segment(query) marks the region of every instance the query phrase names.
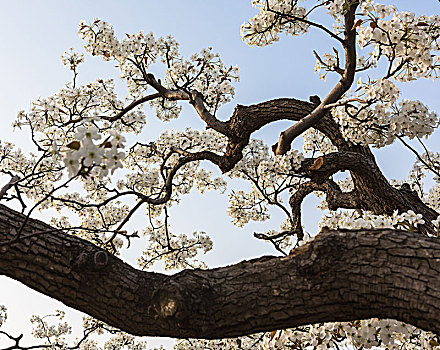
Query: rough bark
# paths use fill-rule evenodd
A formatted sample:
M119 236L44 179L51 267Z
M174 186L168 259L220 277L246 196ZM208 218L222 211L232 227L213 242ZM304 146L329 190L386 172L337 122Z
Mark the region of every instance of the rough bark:
M323 100L314 109L310 114L300 120L294 125L290 127L281 133L278 143L273 146L275 153L279 155L284 154L288 151L293 140L305 131L316 124L325 117L328 111L327 105L330 105L338 101L351 86L354 80L356 69L356 32L353 28L356 10L359 4L357 1L346 2L347 9L344 14L344 38L341 42L344 48L345 54L345 69L338 67L335 70L340 72L341 76L340 80Z
M290 197L294 226L291 230L301 239L303 235L301 225L301 205L304 198L314 191L326 192L329 209L334 210L341 208L354 209L370 211L376 214L390 215L396 210L403 212L410 210L422 214L426 223L421 229L424 234L432 229L430 222L438 217L438 213L423 203L415 192L393 187L384 176L368 146L354 144L342 136L338 125L328 113L312 127L329 138L338 151L318 158L320 162L316 163L316 158L305 160L297 173L311 180L304 184ZM238 105L230 119L226 122L229 130L229 143L226 153L215 161L221 170L226 171L231 169L242 157L242 150L248 143L250 137L253 132L272 122L280 120L287 120L298 121L310 114L315 108L314 104L304 101L288 98L280 98L249 106ZM354 191L347 193L342 192L332 179L333 174L346 170L350 171L354 186Z
M286 257L263 257L225 267L207 270L188 270L170 276L157 273L139 271L88 242L58 231L37 220L29 220L20 239L12 243L14 231L25 217L21 214L0 204L0 272L36 290L130 333L140 335L209 338L233 337L251 333L327 321L343 321L375 317L397 319L440 334L440 241L411 232L388 230L324 231L311 243L294 250Z
M424 204L415 192L404 189L398 189L390 185L388 181L380 170L371 152L366 147L364 152L336 152L325 155L316 159L308 159L303 162L301 171L305 173L317 187L311 190L321 190L334 195L334 192L330 192L327 188L319 188L319 185L327 182L332 175L340 171L349 170L353 178L355 190L351 193L340 193L340 202L339 204L336 197L332 198L334 207L331 209L344 208L362 209L370 211L380 214L392 214L395 209L401 212L411 210L422 215L428 221L434 220L438 217L438 213ZM348 202L353 206L346 206Z

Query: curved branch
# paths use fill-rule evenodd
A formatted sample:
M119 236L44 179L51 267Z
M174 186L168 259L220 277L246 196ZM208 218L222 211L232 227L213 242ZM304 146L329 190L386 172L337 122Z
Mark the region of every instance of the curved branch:
M1 199L6 195L7 191L17 183L20 179L17 175L13 175L15 176L11 176L11 178L9 182L1 188L0 193L0 199Z
M309 181L300 185L294 194L290 195L289 204L291 208L293 225L292 229L296 234L299 241L303 240L304 236L301 220L301 206L303 201L308 195L314 191L320 190L320 186L313 181Z
M307 24L307 25L315 27L323 31L327 34L332 38L338 41L343 44L345 43L344 39L343 39L321 24L308 20L307 21L307 17L312 11L314 11L312 10L322 5L317 5L311 10L303 17L299 17L291 14L287 14L277 11L274 10L270 8L268 2L266 5L268 11L274 13L280 17L286 19L291 22L299 22Z
M335 210L339 208L354 209L363 208L362 204L358 199L356 191L348 192L342 192L338 185L331 179L328 179L325 183L320 183L313 181L309 181L301 184L295 192L289 197L289 204L291 208L293 225L292 231L296 234L299 241L304 237L301 220L301 206L304 199L312 192L319 191L326 193L326 201L330 210Z
M401 212L405 212L409 210L422 214L426 222L425 226L430 227L430 221L435 220L439 214L422 202L420 198L410 190L410 192L391 186L376 164L374 157L366 147L363 153L353 152L334 152L315 159L311 158L303 161L301 166L300 171L310 177L312 181L318 184L323 184L329 180L330 176L340 171L350 170L353 179L355 192L357 196L356 200L357 208L371 211L377 214L392 214L395 209Z
M159 93L154 93L156 94L151 94L134 101L127 106L123 108L120 112L111 117L104 116L100 116L100 118L110 121L115 121L119 119L134 108L139 105L148 101L154 100L155 99L161 96Z
M438 316L440 309L440 241L411 232L388 230L362 230L358 231L324 231L312 242L295 250L287 257L264 257L225 267L208 270L187 270L171 276L157 273L136 270L112 255L104 264L96 264L95 254L105 254L101 249L82 239L59 232L42 235L1 247L0 273L22 282L30 287L116 327L135 335L168 336L174 337L223 338L326 321L344 321L374 317L397 319L434 332L440 332L440 323ZM24 215L0 205L0 237L1 241L13 239L10 230L24 220ZM50 226L36 220L30 220L24 230L50 230Z
M201 93L193 89L190 93L182 90L170 90L161 85L155 78L153 74L150 73L145 75L145 78L148 84L158 91L160 95L170 100L189 100L199 115L206 123L209 127L221 133L226 136L229 136L228 131L226 127L226 123L219 120L210 113L206 108L203 102L203 97Z
M281 133L278 143L272 147L277 155L285 154L290 148L290 146L294 139L321 120L327 113L326 105L336 103L351 86L354 80L356 68L356 31L353 27L356 9L358 5L358 1L348 1L345 3L349 6L347 11L344 15L344 39L343 44L345 52L345 67L340 80L332 90L316 108L308 115Z
M338 184L330 179L323 185L326 196L326 200L329 210L336 210L340 208L351 209L361 209L363 208L362 204L359 200L359 196L358 191L354 190L347 192L342 192Z
M242 152L244 148L248 143L251 135L262 127L275 121L284 120L291 120L296 121L300 120L309 114L313 109L313 104L308 102L290 98L280 98L248 106L237 105L232 115L229 120L225 122L228 130L228 143L226 151L221 163L217 164L222 171L226 172L232 169L235 165L243 157ZM324 118L315 125L315 127L329 137L336 145L347 146L349 143L345 141L340 132L336 123L330 118Z

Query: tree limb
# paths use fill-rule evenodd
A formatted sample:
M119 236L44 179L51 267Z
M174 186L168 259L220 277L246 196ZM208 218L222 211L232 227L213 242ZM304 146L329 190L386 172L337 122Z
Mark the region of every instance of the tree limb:
M228 132L226 127L226 123L219 120L210 113L206 108L203 102L203 97L201 93L193 89L190 93L182 90L170 90L161 85L155 78L153 74L149 73L150 74L146 74L145 78L148 84L158 91L160 95L170 100L189 100L194 107L196 111L202 119L202 120L206 122L207 126L227 136L228 136Z
M321 184L325 184L332 175L340 171L349 170L352 175L354 186L354 190L357 195L356 200L357 209L362 209L371 211L377 214L392 214L395 209L401 212L405 212L409 210L422 214L426 222L428 228L431 226L430 221L435 220L439 214L422 202L420 198L412 192L408 192L391 186L380 170L371 152L366 148L361 152L334 152L315 159L311 158L304 160L299 171L307 175L314 183ZM315 167L319 159L319 167ZM324 187L323 192L328 192Z
M327 113L326 105L336 103L351 86L354 80L357 59L356 56L356 32L353 28L355 13L358 3L357 1L347 2L348 9L344 16L344 39L343 44L345 52L345 67L341 78L329 94L324 99L310 114L298 121L298 122L281 133L278 143L273 146L276 155L280 155L284 154L288 151L293 140L305 131L321 120Z
M171 276L158 273L139 271L111 255L101 259L105 252L85 240L59 232L47 233L0 248L0 273L19 281L32 288L118 328L136 335L208 338L223 338L326 321L344 321L376 317L397 319L440 334L440 323L438 316L440 309L440 240L405 231L381 230L341 231L323 231L312 243L296 249L287 257L264 257L225 267L207 270L186 270ZM0 241L14 239L9 232L24 220L23 215L0 204ZM52 229L47 224L30 219L24 231Z

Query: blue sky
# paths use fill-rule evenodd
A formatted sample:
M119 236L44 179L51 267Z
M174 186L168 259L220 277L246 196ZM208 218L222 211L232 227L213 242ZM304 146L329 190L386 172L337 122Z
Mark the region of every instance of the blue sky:
M61 65L60 55L71 46L81 52L82 44L77 34L77 27L81 18L90 21L97 17L112 23L119 37L142 30L151 31L157 36L172 34L181 45L181 51L188 56L210 45L226 64L240 66L240 83L236 84L236 99L220 111L220 117L227 118L237 103L247 105L278 97L291 97L307 100L310 95L324 96L330 89L336 78L329 78L325 84L312 72L315 62L312 51L327 52L336 44L314 29L303 37L293 38L282 36L280 42L265 48L250 48L241 41L239 33L241 24L257 13L246 0L225 0L221 1L205 0L163 0L94 1L18 0L12 1L0 0L0 44L2 51L0 58L0 93L2 126L0 130L0 140L12 142L30 151L28 131L13 133L10 126L18 110L28 108L30 101L40 96L47 96L56 92L71 78L70 72ZM174 211L173 225L178 230L189 233L195 230L204 230L212 234L214 241L214 251L205 260L214 265L228 264L247 258L276 253L271 247L251 238L253 232L278 227L277 219L267 224L251 224L240 230L232 226L226 214L226 197L211 193L205 199L197 193L185 199ZM17 332L26 331L28 314L50 312L61 306L15 282L0 276L0 303L9 306L9 327ZM380 166L388 177L400 178L406 176L413 160L411 153L396 146L377 152ZM402 87L404 97L423 100L432 110L440 112L439 82L419 81ZM86 56L86 63L80 67L80 82L92 81L98 78L117 77L118 73L111 63L104 63L98 58ZM414 11L418 14L435 14L440 12L440 6L437 0L403 0L390 2L400 9ZM309 198L304 205L304 222L308 230L314 232L320 213L313 208L317 201ZM280 123L263 129L258 135L270 144L276 142L280 131L288 124ZM177 128L189 125L200 128L204 126L189 109L185 108L181 119L171 126ZM149 113L151 138L161 129L170 127L154 120L153 113ZM142 224L142 217L138 215L136 224ZM126 257L133 262L133 256Z

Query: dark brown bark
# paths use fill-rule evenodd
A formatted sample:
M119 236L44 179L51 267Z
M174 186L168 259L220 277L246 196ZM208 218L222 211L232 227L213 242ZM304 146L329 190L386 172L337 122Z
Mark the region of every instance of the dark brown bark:
M293 140L305 131L316 124L325 117L328 111L327 105L330 105L336 102L348 91L352 84L355 76L357 56L356 49L356 31L353 27L356 10L359 4L357 1L348 1L344 5L348 7L344 15L344 39L342 43L345 53L345 67L341 71L341 77L339 81L319 105L315 106L314 110L310 114L298 121L298 122L281 133L278 143L273 146L274 152L279 155L284 154L288 151Z
M431 230L430 222L438 217L438 213L424 204L414 192L398 189L390 185L377 164L374 155L367 146L354 144L343 137L336 123L328 113L312 127L326 135L337 148L337 152L320 157L323 162L319 167L314 167L316 159L308 159L304 161L302 166L298 173L311 179L302 185L297 192L293 194L290 201L294 224L292 231L302 238L301 217L301 205L304 198L309 194L315 191L326 192L329 209L335 210L341 208L365 210L378 214L390 215L396 210L403 212L410 210L422 214L427 224L422 229L422 233ZM281 98L249 106L238 105L230 119L227 123L230 135L235 135L230 138L226 154L220 158L216 164L224 171L232 168L242 157L242 150L248 143L250 137L253 132L270 123L279 120L299 120L307 116L315 106L309 102L286 98ZM331 178L334 174L346 170L350 171L354 186L354 190L349 193L343 193Z
M320 184L311 190L320 190L329 193L332 209L345 208L361 209L371 211L377 214L392 214L395 209L401 212L405 212L409 210L422 214L426 221L430 221L434 220L438 217L438 213L424 204L415 192L396 188L391 186L380 170L371 152L366 147L363 152L336 152L328 154L319 158L319 168L314 167L318 159L308 159L304 161L300 170L309 176L314 184ZM355 186L355 190L350 193L340 193L338 198L334 187L330 187L318 186L324 183L328 183L328 179L337 172L348 170L351 172Z
M440 334L440 241L411 232L390 230L324 231L311 243L294 250L288 257L264 257L225 267L208 270L187 270L171 276L157 273L139 271L88 242L61 232L56 232L48 225L33 219L29 220L20 240L9 244L3 243L14 239L14 230L23 220L23 215L0 204L0 272L36 290L132 334L180 337L215 338L232 337L257 332L327 321L343 321L375 317L397 319ZM37 234L49 230L53 232Z

